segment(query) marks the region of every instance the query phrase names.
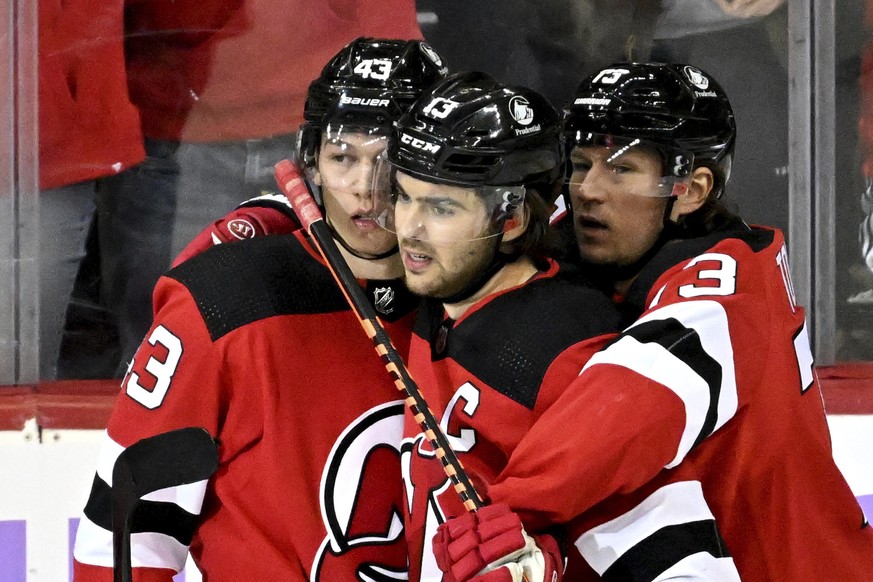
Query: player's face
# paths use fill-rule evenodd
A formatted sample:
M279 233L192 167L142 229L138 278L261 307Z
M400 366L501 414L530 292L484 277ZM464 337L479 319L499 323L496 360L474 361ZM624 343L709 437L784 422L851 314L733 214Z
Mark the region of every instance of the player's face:
M493 259L499 240L492 231L490 216L483 199L473 189L425 182L398 171L395 186L395 225L407 283L410 290L419 295L440 298L448 297L465 289L484 272Z
M374 198L372 194L372 176L378 159L385 149L387 141L386 137L347 132L333 137L324 137L319 151L315 181L322 187L326 219L345 242L359 253L370 255L378 255L391 249L396 243L395 236L379 226L375 219Z
M574 224L579 249L583 259L596 264L622 266L632 264L644 255L655 243L663 227L666 198L658 195L661 172L661 161L657 153L647 149L633 148L616 158L614 149L601 146L581 146L573 149L570 156L573 170L570 180L569 191L573 208Z

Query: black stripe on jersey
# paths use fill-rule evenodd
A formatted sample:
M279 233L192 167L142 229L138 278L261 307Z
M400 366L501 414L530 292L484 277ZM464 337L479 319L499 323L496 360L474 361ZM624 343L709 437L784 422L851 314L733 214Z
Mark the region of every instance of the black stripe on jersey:
M310 256L294 236L276 235L217 245L183 263L166 274L188 288L198 306L213 340L249 323L276 315L332 313L350 309L328 269Z
M105 481L96 474L95 475L90 494L84 510L84 514L90 521L103 528L112 531L111 518L111 489Z
M641 541L626 552L611 565L603 574L602 579L611 582L649 582L680 561L695 554L705 552L717 558L729 558L730 554L714 520L703 520L664 527Z
M552 362L564 351L576 343L619 330L619 315L615 306L603 293L578 283L559 273L556 277L535 280L517 289L498 296L470 314L455 327L440 337L434 312L422 308L416 326L416 333L422 337L445 342L444 355L451 358L490 387L529 409L534 407L543 378Z
M149 501L140 501L135 510L132 525L132 533L154 532L173 537L182 544L186 546L190 544L197 525L198 516L190 513L173 503ZM91 521L102 528L112 531L111 507L111 487L96 474L90 495L84 510L85 516Z
M723 374L721 365L703 349L699 335L695 329L686 327L673 317L668 319L647 321L624 331L622 335L633 337L641 343L657 343L688 366L705 381L709 388L710 398L705 420L691 448L695 447L713 432L718 418L718 405Z

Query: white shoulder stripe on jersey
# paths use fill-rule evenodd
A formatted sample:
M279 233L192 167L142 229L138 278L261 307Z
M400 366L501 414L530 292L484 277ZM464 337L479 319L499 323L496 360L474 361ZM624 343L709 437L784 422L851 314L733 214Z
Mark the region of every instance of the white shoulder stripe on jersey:
M115 461L124 449L123 447L108 436L108 432L104 430L102 436L99 456L97 466L97 473L99 477L111 487L112 485L112 474Z
M80 520L77 530L73 554L75 559L81 563L104 567L113 567L113 539L112 532L99 526L83 515Z
M168 568L178 572L184 568L189 548L171 536L153 532L143 532L131 534L131 543L132 553L131 562L134 567Z
M153 492L143 497L144 500L174 503L189 513L196 515L200 514L208 481L204 480L193 483L164 489ZM98 476L111 487L112 483L112 471L116 460L124 448L110 437L104 429L97 469Z
M712 403L708 380L701 377L690 364L664 346L654 342L642 343L629 335L624 335L616 342L590 359L583 371L597 364L606 363L624 367L666 386L682 399L686 410L686 424L675 458L666 466L670 468L679 464L694 444L704 425L707 414L712 406L716 407L717 417L713 432L719 428L736 413L738 401L733 353L727 317L724 307L714 300L696 300L672 304L656 309L642 317L627 329L626 333L643 324L671 319L678 322L698 337L705 355L717 363L721 372L717 403Z
M666 467L672 467L679 463L691 449L702 429L710 406L710 397L708 384L688 366L680 360L671 356L668 350L656 343L641 343L631 336L625 336L605 350L594 355L589 361L586 368L599 364L615 364L626 368L667 387L681 399L685 408L685 426L674 458Z
M798 367L801 378L801 392L804 393L813 385L815 379L813 370L814 360L811 350L806 319L804 319L803 325L797 334L793 339L795 350L798 360Z
M293 211L293 207L288 199L284 194L274 193L269 193L269 192L246 200L239 204L236 208L243 208L249 206L259 206L261 202L272 202L284 206Z
M733 558L727 557L718 558L706 552L701 552L688 557L669 568L651 582L674 582L678 581L687 582L740 582L740 577Z
M184 568L188 553L188 547L182 544L172 537L162 534L150 533L134 533L131 537L131 558L133 567L166 568L179 572ZM74 550L74 558L80 563L109 568L113 568L113 545L112 532L104 529L84 517L79 522Z
M618 560L630 550L663 528L695 522L715 519L704 498L701 484L697 480L669 484L658 490L628 512L610 521L591 529L576 540L574 544L592 568L601 576Z

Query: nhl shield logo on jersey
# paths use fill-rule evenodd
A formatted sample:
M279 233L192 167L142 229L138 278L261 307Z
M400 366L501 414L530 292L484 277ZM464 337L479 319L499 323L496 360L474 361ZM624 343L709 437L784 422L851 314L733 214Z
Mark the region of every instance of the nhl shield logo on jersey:
M374 305L377 311L385 315L392 313L394 310L395 290L391 287L378 287L374 289Z

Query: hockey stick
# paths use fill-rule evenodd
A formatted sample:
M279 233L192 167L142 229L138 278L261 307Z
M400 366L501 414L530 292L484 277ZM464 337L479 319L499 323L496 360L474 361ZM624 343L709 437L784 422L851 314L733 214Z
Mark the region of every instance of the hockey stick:
M124 450L115 461L112 474L111 503L112 528L113 532L114 582L132 582L131 537L134 514L142 496L161 489L188 484L207 479L214 473L218 465L217 446L207 431L201 428L189 427L168 432L142 439Z
M313 238L317 247L367 335L374 343L376 351L382 359L397 388L406 394L406 404L424 433L467 510L475 512L483 503L415 382L410 375L403 361L378 318L375 311L338 248L329 229L298 168L289 160L281 160L275 167L275 173L278 184L289 200L303 226Z

